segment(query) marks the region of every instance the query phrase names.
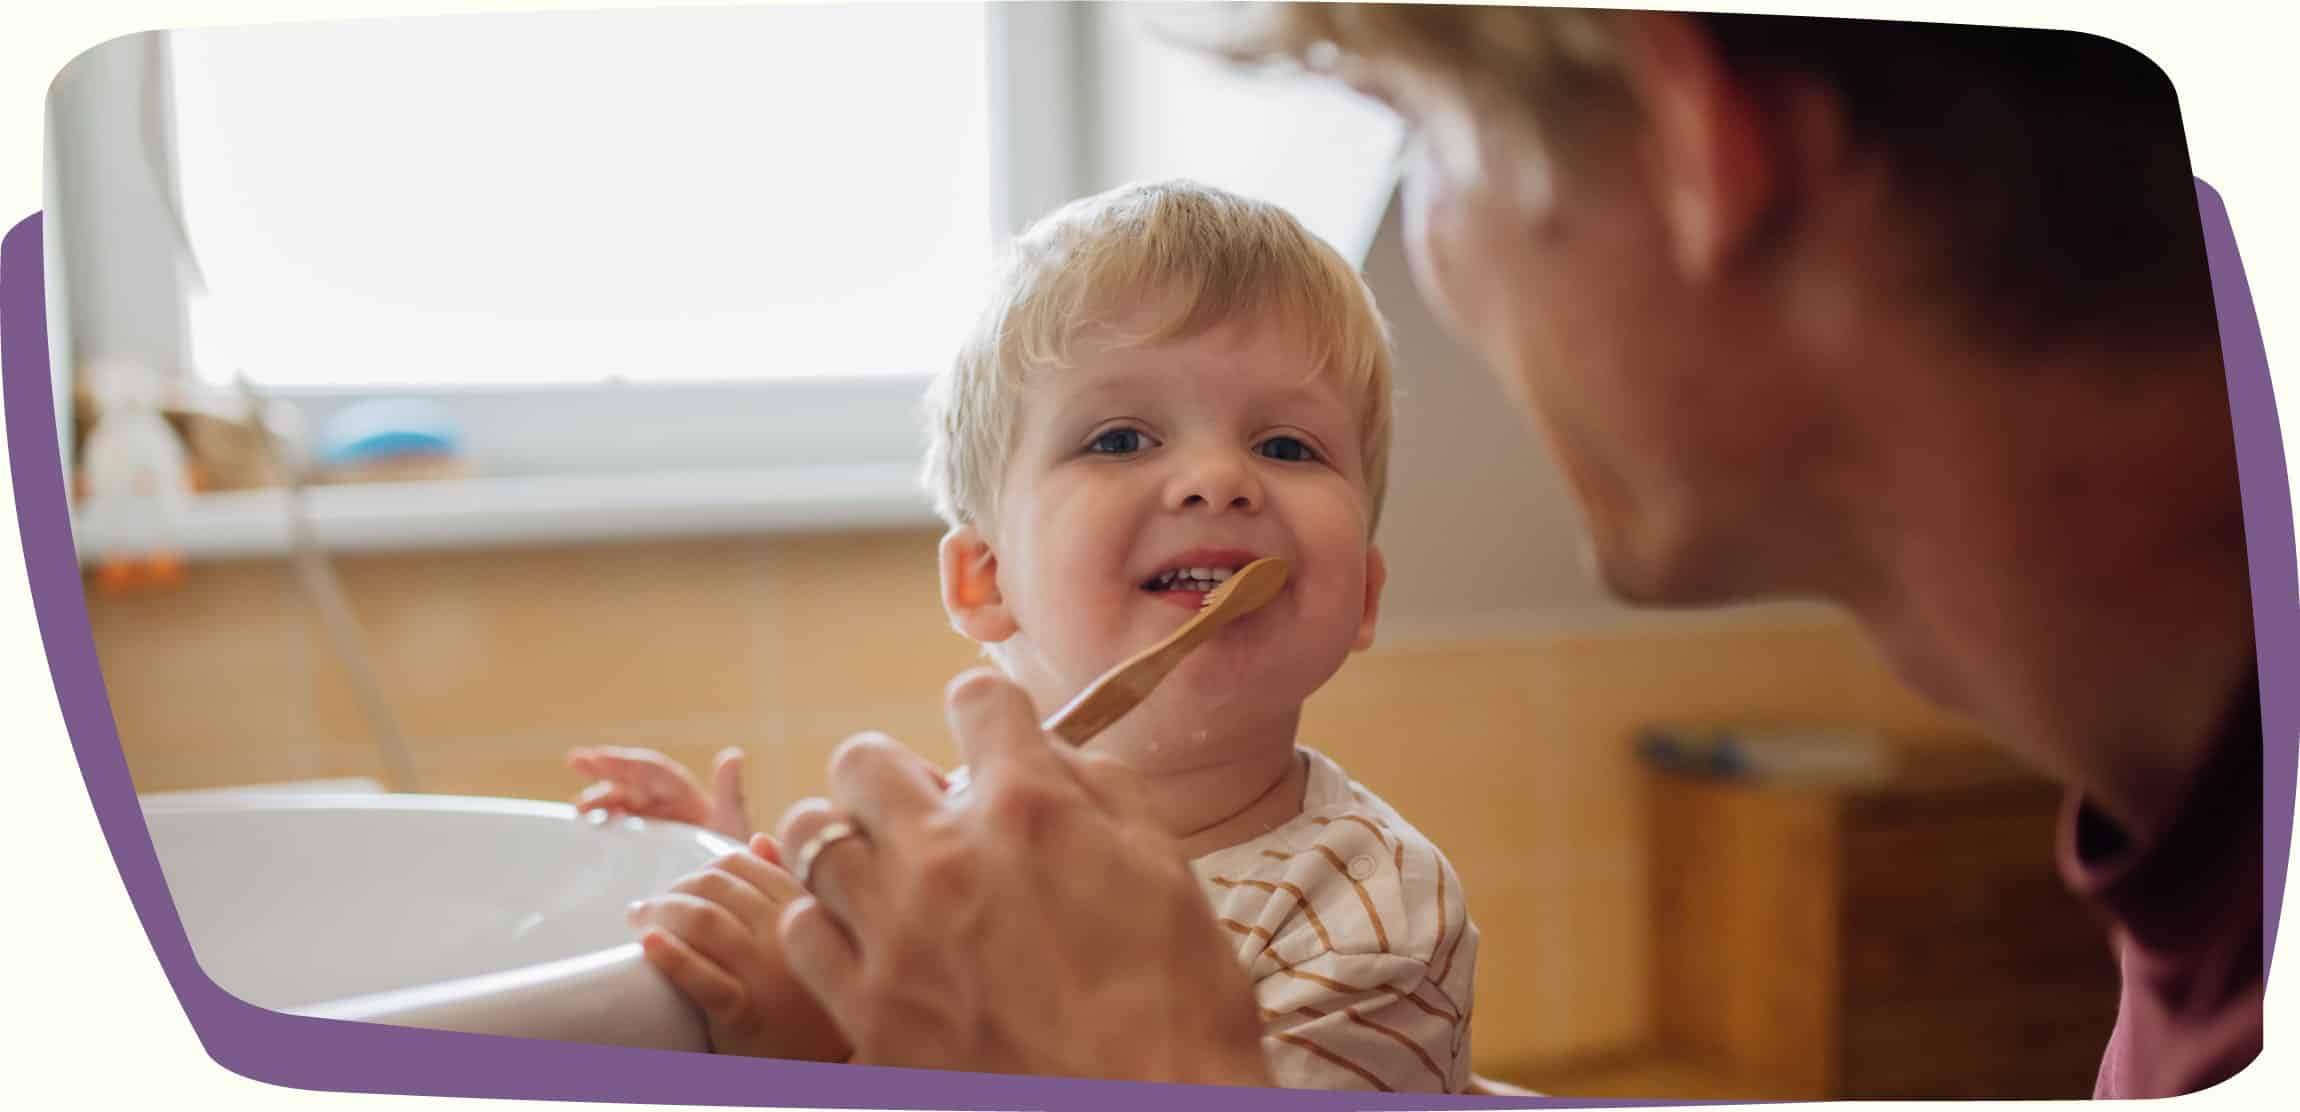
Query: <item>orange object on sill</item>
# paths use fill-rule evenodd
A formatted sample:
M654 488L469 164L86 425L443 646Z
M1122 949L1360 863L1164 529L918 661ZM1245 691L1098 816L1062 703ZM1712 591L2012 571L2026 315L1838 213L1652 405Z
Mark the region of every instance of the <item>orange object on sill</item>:
M180 586L185 579L186 565L182 558L172 553L156 553L141 558L105 561L95 567L94 577L97 588L105 594L116 595L170 589Z

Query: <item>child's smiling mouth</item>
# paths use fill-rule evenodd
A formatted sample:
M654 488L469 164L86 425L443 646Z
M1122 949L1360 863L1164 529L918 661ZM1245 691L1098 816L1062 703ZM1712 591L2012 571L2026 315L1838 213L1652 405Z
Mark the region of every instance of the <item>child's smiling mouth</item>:
M1154 591L1175 590L1210 591L1231 577L1235 572L1225 568L1177 568L1161 573L1144 584L1144 589Z
M1160 569L1140 582L1139 589L1179 606L1195 609L1201 605L1205 596L1228 579L1239 569L1258 558L1257 554L1235 549L1195 549L1180 554L1164 562Z

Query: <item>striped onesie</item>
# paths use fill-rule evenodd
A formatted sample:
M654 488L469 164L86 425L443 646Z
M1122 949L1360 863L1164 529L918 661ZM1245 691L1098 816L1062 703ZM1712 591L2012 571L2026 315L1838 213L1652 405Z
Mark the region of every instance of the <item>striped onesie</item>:
M1434 845L1325 756L1303 748L1310 770L1301 814L1253 840L1199 857L1192 862L1221 926L1236 938L1238 956L1252 979L1264 1024L1264 1048L1279 1085L1292 1088L1462 1092L1469 1080L1472 991L1478 937L1457 875Z

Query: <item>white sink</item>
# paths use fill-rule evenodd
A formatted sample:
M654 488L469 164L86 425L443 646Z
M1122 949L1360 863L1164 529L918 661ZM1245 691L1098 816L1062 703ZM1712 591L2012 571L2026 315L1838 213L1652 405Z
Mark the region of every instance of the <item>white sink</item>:
M623 910L631 900L665 891L678 878L737 846L723 837L684 824L579 818L569 805L481 797L355 794L147 798L143 810L172 896L202 970L222 989L256 1006L297 1014L484 1033L668 1049L707 1049L701 1016L643 959Z

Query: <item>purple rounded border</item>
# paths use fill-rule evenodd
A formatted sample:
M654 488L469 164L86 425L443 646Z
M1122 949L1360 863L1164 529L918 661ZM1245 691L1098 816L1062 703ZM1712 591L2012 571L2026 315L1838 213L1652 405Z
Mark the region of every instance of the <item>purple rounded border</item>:
M65 501L50 384L42 264L42 217L34 213L0 240L0 381L20 533L37 621L65 722L104 835L159 961L204 1048L223 1067L261 1082L306 1089L438 1096L742 1106L766 1103L841 1108L1168 1108L1184 1101L1197 1110L1302 1108L1619 1107L1687 1104L1683 1101L1513 1100L1448 1096L1230 1089L797 1063L481 1036L296 1017L255 1008L223 992L199 970L167 891L118 740L92 640ZM2261 675L2300 675L2300 600L2291 595L2296 576L2294 530L2283 452L2262 339L2224 204L2201 180L2197 186L2217 304L2241 480ZM2300 743L2300 691L2264 682L2264 928L2272 955L2293 826L2294 750Z

